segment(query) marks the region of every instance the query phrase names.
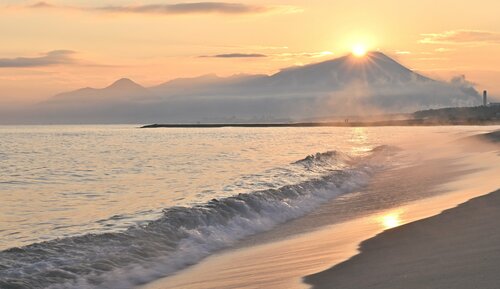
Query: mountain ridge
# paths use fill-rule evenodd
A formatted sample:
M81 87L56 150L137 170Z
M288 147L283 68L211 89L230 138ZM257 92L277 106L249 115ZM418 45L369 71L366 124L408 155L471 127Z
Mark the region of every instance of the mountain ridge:
M403 72L408 74L404 80L408 81L412 80L408 75L414 74L417 79L425 81L436 81L407 68L381 52L368 52L366 56L361 58L351 55L344 56L319 62L307 64L303 66L293 66L284 68L277 72L271 75L261 74L237 74L226 77L221 77L214 73L206 74L198 76L177 78L149 87L145 87L128 78L122 78L115 81L111 84L103 88L96 88L86 87L89 89L98 90L127 87L132 87L149 89L158 91L162 89L175 87L176 88L185 88L190 86L199 87L204 85L227 84L240 83L248 80L253 81L265 79L271 80L276 79L283 78L291 74L309 73L315 70L324 75L329 75L324 71L325 66L330 71L338 68L339 64L347 66L346 63L357 63L358 67L368 68L374 70L365 64L370 65L375 58L388 62L394 65ZM61 95L79 91L85 88L75 90L56 94ZM349 83L350 79L340 79L345 83ZM372 78L372 75L367 75Z
M146 88L133 81L128 78L122 78L115 81L111 84L103 88L97 88L87 87L67 92L57 94L47 101L47 103L75 101L115 101L121 99L132 99L138 97L150 96L151 92Z
M128 122L133 118L137 123L200 122L250 121L261 120L271 121L282 119L298 120L336 115L362 115L392 113L403 113L430 108L457 106L472 106L480 103L479 95L472 85L463 78L459 78L446 82L431 79L402 65L382 52L369 52L365 57L357 57L350 55L297 67L288 67L270 75L254 74L244 74L222 77L212 74L191 78L179 78L150 87L144 87L127 78L122 78L103 88L85 88L56 95L43 105L50 104L50 109L45 110L45 117L52 120L60 115L83 122Z

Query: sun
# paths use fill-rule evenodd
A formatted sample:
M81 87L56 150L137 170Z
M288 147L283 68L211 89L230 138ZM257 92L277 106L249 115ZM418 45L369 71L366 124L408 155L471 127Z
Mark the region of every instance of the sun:
M356 44L358 45L353 46L352 50L352 54L357 57L363 57L367 52L365 46L360 44Z

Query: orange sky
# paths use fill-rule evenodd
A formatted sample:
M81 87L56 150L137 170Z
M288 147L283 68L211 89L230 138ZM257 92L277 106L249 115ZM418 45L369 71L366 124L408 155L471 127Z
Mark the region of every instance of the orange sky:
M500 23L498 17L500 2L493 0L463 1L440 0L398 1L394 0L366 1L339 0L335 1L295 0L220 2L191 2L154 0L130 1L85 0L75 1L64 0L43 2L14 0L3 0L0 6L0 34L3 39L0 48L0 104L33 102L45 99L56 93L87 86L103 87L119 78L128 77L145 86L155 85L173 78L213 73L223 76L239 73L272 73L283 67L321 61L348 53L354 45L361 44L372 50L381 50L411 68L438 79L447 80L455 75L464 74L481 89L488 89L492 95L500 96Z

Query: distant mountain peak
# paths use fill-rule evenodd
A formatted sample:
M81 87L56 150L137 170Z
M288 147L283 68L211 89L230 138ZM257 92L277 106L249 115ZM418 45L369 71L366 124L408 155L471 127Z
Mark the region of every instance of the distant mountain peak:
M361 81L368 85L409 83L415 81L431 81L426 77L422 76L406 67L384 53L377 51L370 51L361 57L350 54L345 55L341 57L302 66L296 66L283 69L279 72L271 76L276 81L282 83L286 82L291 83L295 83L302 87L307 87L311 85L316 88L320 82L330 88L341 88L355 81Z
M145 88L128 78L121 78L112 83L110 86L106 87L106 89L113 88L125 89L134 88L134 89L139 88Z
M128 78L121 78L117 80L113 83L116 84L120 84L131 83L135 83L135 82Z
M127 78L121 78L104 88L94 88L88 87L68 92L58 94L48 101L48 103L61 102L71 102L92 103L98 101L109 101L141 99L150 95L150 91L146 88Z

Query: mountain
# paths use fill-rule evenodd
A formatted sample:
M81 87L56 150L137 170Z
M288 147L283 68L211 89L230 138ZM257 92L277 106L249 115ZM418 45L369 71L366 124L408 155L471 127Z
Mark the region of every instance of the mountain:
M395 61L381 52L371 52L363 57L358 57L351 55L344 56L339 58L319 63L298 67L294 67L282 70L269 78L270 85L275 86L281 85L312 88L313 87L318 87L330 89L338 89L357 81L369 85L389 85L406 84L417 81L426 82L431 80L414 72Z
M111 122L116 123L143 122L222 122L269 121L287 119L299 120L309 118L318 118L339 115L363 115L389 113L410 112L423 109L456 106L469 106L479 104L480 98L475 88L462 77L455 78L450 82L437 81L414 72L381 52L371 52L363 57L348 55L327 61L301 66L285 68L272 75L237 75L229 77L219 77L213 74L192 78L175 79L153 87L146 88L128 79L122 79L102 89L86 88L56 95L37 109L38 113L46 110L46 119L68 119L75 122Z
M58 94L47 101L47 103L68 103L72 102L79 103L104 103L120 101L131 101L135 100L138 101L147 99L153 96L150 90L142 86L127 78L123 78L116 81L107 87L100 89L92 88L88 87L69 92Z
M214 74L209 74L191 78L183 78L175 79L151 88L155 92L160 95L190 95L203 94L201 95L213 94L228 93L235 92L247 86L251 87L253 79L254 80L262 79L267 77L267 75L254 75L240 74L227 77L220 77Z
M201 92L204 94L223 93L253 94L257 93L276 94L281 94L285 92L296 92L301 91L311 93L340 90L355 82L364 84L368 86L405 85L417 82L432 82L432 80L412 71L380 52L370 52L364 57L360 58L350 55L327 61L301 66L286 68L277 73L270 76L264 75L239 75L226 78L218 77L214 74L193 78L177 79L152 88L160 93L167 93L175 91L179 93L190 94Z

